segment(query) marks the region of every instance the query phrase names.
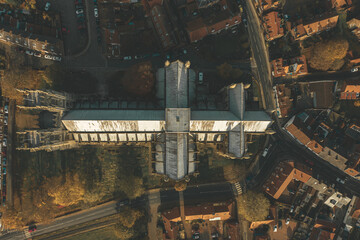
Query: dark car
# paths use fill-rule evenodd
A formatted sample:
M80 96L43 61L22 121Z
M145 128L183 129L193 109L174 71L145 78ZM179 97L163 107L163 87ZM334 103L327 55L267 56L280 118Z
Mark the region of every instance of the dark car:
M192 239L196 239L194 240L200 239L200 233L199 232L195 232L192 236Z
M28 231L30 233L36 231L37 229L36 225L30 225Z
M121 206L128 205L130 203L129 199L125 199L125 200L120 201L115 204L119 207Z

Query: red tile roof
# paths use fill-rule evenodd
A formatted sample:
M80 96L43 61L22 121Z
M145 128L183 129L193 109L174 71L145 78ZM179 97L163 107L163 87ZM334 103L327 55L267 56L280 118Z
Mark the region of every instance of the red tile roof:
M303 75L308 73L306 58L303 54L302 56L301 56L286 60L281 59L283 58L276 59L271 61L272 69L272 73L274 77L279 77L289 75L295 76L299 75Z
M278 199L293 179L296 179L305 183L311 178L311 171L304 166L298 164L295 169L293 162L280 162L266 182L263 186L264 191L273 197L273 198Z
M346 81L342 90L340 97L341 100L352 100L360 98L360 81L356 80L358 81Z
M266 30L266 36L267 40L273 40L277 38L282 37L284 34L284 30L282 26L281 28L281 20L278 15L279 14L277 11L273 11L263 15L263 23Z
M331 17L320 20L314 21L308 24L300 24L296 26L296 27L292 29L292 33L296 41L297 40L302 40L310 36L323 31L326 30L330 29L336 26L338 21L338 15Z
M291 98L291 89L285 86L285 84L277 84L276 87L277 96L278 106L280 110L281 117L287 117L289 113L293 106L293 102Z

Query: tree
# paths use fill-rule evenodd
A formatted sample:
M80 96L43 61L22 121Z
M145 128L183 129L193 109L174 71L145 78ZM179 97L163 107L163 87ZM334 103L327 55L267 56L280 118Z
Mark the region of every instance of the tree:
M176 191L181 192L179 191L184 191L187 187L187 183L184 181L180 181L182 182L176 182L174 188Z
M240 77L242 76L242 72L240 69L234 68L229 64L228 63L224 63L218 66L217 67L217 71L220 78L225 81L234 82L238 82Z
M344 39L333 39L331 40L318 42L311 48L311 52L310 57L308 60L310 67L314 69L323 71L332 70L337 70L342 67L344 63L343 59L346 55L349 47L348 41Z
M242 175L243 177L246 171L246 168L244 164L239 163L239 161L234 160L232 163L225 166L224 166L223 170L224 174L224 178L228 181L237 181Z
M360 101L355 101L354 104L355 107L360 107Z
M151 62L144 62L146 63L142 63L134 65L128 70L125 73L122 79L121 80L122 85L128 93L138 96L145 96L149 94L153 89L155 82L155 77L152 68Z
M120 181L123 183L121 184L120 185L120 190L121 190L126 194L129 199L133 199L138 197L144 194L143 179L139 177L133 175L127 174L128 175L123 175L123 177Z
M135 222L143 216L143 213L139 210L126 206L122 208L118 218L118 223L129 229L132 228L135 224Z
M269 200L261 193L256 192L252 191L248 191L248 192L244 194L239 196L237 200L238 213L243 216L246 220L251 221L258 221L263 220L268 216L270 204Z
M134 230L132 229L127 228L121 224L116 224L114 227L114 232L117 238L125 240L127 239L131 239L134 235Z
M48 179L45 184L45 187L48 191L48 195L52 197L55 204L63 206L68 206L76 204L84 199L85 187L83 183L81 182L78 174L70 175L72 174L67 173L65 177L65 182L63 181L63 177L59 176Z

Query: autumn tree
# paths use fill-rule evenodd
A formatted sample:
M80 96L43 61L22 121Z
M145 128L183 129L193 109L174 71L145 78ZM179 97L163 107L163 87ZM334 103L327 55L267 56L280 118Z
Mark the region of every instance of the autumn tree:
M143 212L137 209L132 208L128 206L123 206L125 207L122 207L120 212L118 216L117 222L114 228L115 234L115 235L121 239L129 239L136 236L140 231L139 232L138 220L142 218L144 214L143 213Z
M29 10L32 9L36 9L36 0L23 0L21 6L21 8Z
M186 189L187 185L188 184L184 181L180 181L182 182L176 182L174 188L176 191L181 192L179 191L184 191Z
M72 174L67 173L64 180L62 176L53 177L47 180L45 184L46 188L48 191L48 195L52 197L55 204L63 206L68 206L76 204L84 199L85 187L83 183L80 179L78 174L70 175Z
M238 213L243 216L246 220L251 221L258 221L263 220L268 216L270 204L269 200L261 193L256 192L252 191L248 191L248 192L238 197L237 200Z
M342 67L344 63L344 59L347 53L349 46L348 40L343 39L332 39L334 40L322 41L317 43L312 47L310 57L308 60L310 67L314 69L323 71L332 70L338 70Z
M153 89L155 82L155 78L151 63L152 62L143 62L145 63L136 64L129 68L125 73L122 79L121 80L122 85L127 92L134 95L139 96L145 96L149 94Z
M128 206L123 206L125 207L122 207L121 211L118 217L118 223L119 223L127 228L132 228L137 220L141 218L143 215L143 214L140 210L132 208Z
M121 224L116 224L114 227L114 232L117 238L125 240L127 239L131 239L135 234L133 229L130 229L126 227Z
M219 76L222 80L229 81L229 82L238 81L239 79L242 75L242 71L239 69L233 68L230 64L226 63L223 63L217 67L217 72Z
M360 107L360 101L355 101L354 104L355 107Z
M224 174L224 178L228 181L232 182L233 181L237 181L240 177L245 175L246 172L246 168L244 164L242 164L235 160L232 163L225 166L224 166L223 170Z

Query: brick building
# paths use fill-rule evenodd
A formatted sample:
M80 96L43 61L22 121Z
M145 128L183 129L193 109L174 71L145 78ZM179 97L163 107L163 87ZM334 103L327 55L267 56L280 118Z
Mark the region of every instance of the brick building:
M296 76L300 75L304 75L308 73L308 71L306 59L304 55L301 56L289 59L278 58L271 61L272 71L272 75L275 77Z

